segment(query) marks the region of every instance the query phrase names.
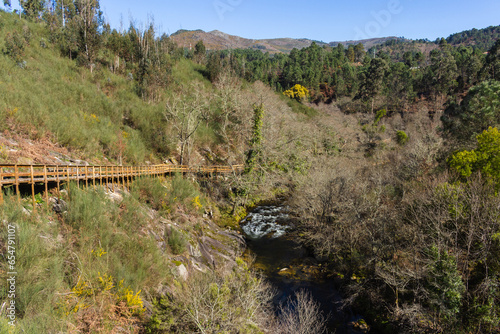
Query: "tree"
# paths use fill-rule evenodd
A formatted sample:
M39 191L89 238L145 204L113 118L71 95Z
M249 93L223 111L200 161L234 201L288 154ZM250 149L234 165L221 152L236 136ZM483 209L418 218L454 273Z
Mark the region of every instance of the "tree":
M66 25L66 22L70 21L76 14L76 3L72 0L56 0L54 4L55 8L55 15L60 18L60 22L63 27L67 26Z
M385 88L385 93L388 105L393 107L397 112L406 111L410 100L413 95L413 81L411 69L403 63L400 62L392 64L388 73Z
M350 44L347 51L347 55L346 55L349 61L349 62L353 63L355 60L355 51L353 46L351 45Z
M385 60L380 58L376 58L371 60L370 65L367 71L364 75L361 89L360 93L360 97L366 100L371 99L371 112L374 113L374 103L376 95L381 91L382 87L383 80L388 66Z
M489 51L486 60L485 64L482 71L484 77L500 81L500 38L497 41Z
M415 63L413 53L409 51L408 51L403 54L403 56L404 64L408 67L414 67Z
M42 11L44 10L45 6L45 0L20 0L20 4L22 8L24 13L28 18L33 19L37 19Z
M216 103L219 107L219 111L215 119L218 124L219 124L217 133L223 138L227 145L227 152L230 152L230 147L236 143L238 138L233 134L239 132L237 127L235 127L239 122L240 100L241 83L237 78L230 73L224 72L219 75L219 77L214 84L216 89L215 94ZM236 132L231 132L230 130L234 130Z
M245 174L251 173L255 167L256 163L261 151L263 138L262 131L263 122L264 114L264 108L262 104L258 105L254 105L254 122L252 132L252 136L249 144L250 148L247 155L246 163Z
M448 161L451 168L459 173L462 177L466 178L476 171L480 171L483 177L492 178L497 184L500 180L500 133L497 128L490 128L477 136L477 147L475 150L458 152L452 155Z
M452 318L455 314L459 312L462 301L462 296L465 291L465 287L457 270L456 259L444 250L439 250L435 245L429 250L430 264L430 269L427 281L429 296L429 301L432 308L439 312L439 316L443 315L447 318Z
M466 89L467 87L476 83L479 72L481 70L482 64L480 56L479 51L475 51L471 46L467 47L461 46L454 53L459 75L458 81L460 89Z
M496 81L485 81L478 85L471 88L466 96L460 105L452 105L446 109L445 113L442 118L445 131L458 140L468 142L478 134L487 129L491 126L495 127L500 125L500 82Z
M102 41L100 33L100 29L103 24L102 14L98 0L78 0L76 3L76 15L72 20L70 30L78 37L76 37L78 48L78 59L81 64L88 67L92 70Z
M326 320L325 317L320 309L319 304L314 300L309 292L301 290L296 292L294 298L289 298L286 306L280 305L280 315L278 333L283 334L295 333L296 334L321 334L326 332L325 324Z
M176 131L180 146L180 164L182 165L186 160L186 148L189 154L189 149L195 133L202 121L205 119L208 107L207 100L206 98L202 96L202 88L198 85L192 85L186 95L181 92L175 95L167 102L164 114L165 119L171 124Z
M457 79L458 75L456 62L449 48L446 44L442 44L442 50L433 50L431 53L431 62L429 75L431 76L431 84L435 92L436 98L436 102L439 95L442 100L451 92L451 90L457 86Z
M194 56L196 61L199 63L203 63L206 53L206 48L202 40L199 40L195 46Z
M366 54L364 46L362 43L358 43L354 48L355 57L355 61L357 62L361 62Z

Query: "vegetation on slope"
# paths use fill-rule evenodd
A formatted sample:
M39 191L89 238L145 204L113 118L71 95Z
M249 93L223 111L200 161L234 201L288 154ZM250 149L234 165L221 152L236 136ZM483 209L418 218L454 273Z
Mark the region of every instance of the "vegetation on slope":
M338 276L347 306L364 315L372 327L383 332L499 332L500 309L498 248L500 228L498 202L499 40L485 56L480 48L453 47L443 39L430 51L398 49L397 43L385 46L395 52L366 52L361 46L311 47L271 57L259 51L206 52L201 43L193 51L179 48L166 36L156 37L153 26L118 32L102 23L97 1L88 0L68 4L65 26L57 12L32 13L25 7L24 18L2 12L0 69L2 75L0 109L5 120L2 131L23 132L26 136L45 137L82 152L85 158L121 162L166 161L189 163L248 163L245 173L202 182L207 198L183 179L176 178L168 185L141 180L118 206L101 195L70 188L67 215L25 215L15 203L2 207L2 219L22 226L21 240L37 240L31 244L41 256L34 258L30 244L21 241L22 261L18 267L26 281L19 284L36 290L20 297L20 323L27 330L92 330L90 326L103 326L107 331L125 322L130 331L173 332L255 332L291 328L281 320L265 317L269 299L264 283L254 277L240 261L226 272L209 265L205 275L176 283L170 271L179 271L191 249L186 241L193 237L205 237L209 230L181 214L189 210L196 218L203 214L200 207L211 206L221 225L233 226L244 213L241 206L250 206L263 199L285 195L299 219L300 238L324 263L329 274ZM157 212L182 230L165 234ZM280 93L294 87L303 93L297 101ZM147 204L156 211L155 215L142 214L140 208ZM88 28L94 31L90 39L83 39L79 31ZM50 283L45 268L57 273L55 283ZM245 301L233 298L245 291ZM151 302L142 313L141 301ZM39 302L47 296L53 303Z

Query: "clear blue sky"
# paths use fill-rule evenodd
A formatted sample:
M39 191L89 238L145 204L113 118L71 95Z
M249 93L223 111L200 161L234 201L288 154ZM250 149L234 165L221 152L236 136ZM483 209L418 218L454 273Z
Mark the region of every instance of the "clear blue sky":
M188 0L181 1L159 0L134 1L130 0L100 0L101 8L113 28L119 28L122 21L124 29L128 27L131 17L138 23L146 23L149 17L154 17L155 25L163 32L172 33L182 28L187 29L218 30L231 34L253 39L282 37L307 38L329 42L372 37L399 36L416 39L425 38L432 40L465 30L500 24L500 0L479 0L475 1L455 0L368 0L347 1L315 0L310 1L278 0ZM18 0L12 0L14 8L18 7Z

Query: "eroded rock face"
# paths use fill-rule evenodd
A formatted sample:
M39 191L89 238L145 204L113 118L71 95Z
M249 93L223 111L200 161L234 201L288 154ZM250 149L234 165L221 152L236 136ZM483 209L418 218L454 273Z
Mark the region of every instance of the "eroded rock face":
M186 236L187 248L183 254L170 258L175 265L174 271L179 278L185 279L191 275L194 271L205 272L216 269L231 270L236 265L236 258L242 255L247 246L244 237L235 232L227 230L223 230L217 225L209 219L198 220L193 217L184 217L185 219L180 220L176 218L175 221L163 218L156 213L150 216L153 222L148 229L149 235L155 238L160 249L167 254L166 249L168 248L167 239L172 233L174 229ZM192 229L194 223L204 226L202 229Z
M52 205L52 210L55 212L60 214L66 211L67 211L67 203L63 200L56 197L51 197L50 196L49 201Z
M189 275L186 266L183 264L179 264L181 265L177 266L177 272L179 276L182 280L187 280Z

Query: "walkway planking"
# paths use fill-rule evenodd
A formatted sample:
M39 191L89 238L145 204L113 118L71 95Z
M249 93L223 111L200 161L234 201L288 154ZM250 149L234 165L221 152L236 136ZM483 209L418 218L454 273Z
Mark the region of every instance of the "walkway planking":
M15 191L20 202L20 197L19 184L31 184L31 189L33 206L36 211L35 190L35 184L43 184L45 187L45 201L48 206L48 183L56 183L58 192L62 183L68 184L73 180L80 186L80 182L87 187L90 185L95 188L97 179L100 184L110 185L114 192L115 186L129 187L131 181L135 178L142 176L152 176L157 177L167 175L174 173L186 173L215 175L220 174L229 174L243 171L244 167L241 165L227 166L204 166L170 165L161 165L127 166L110 166L60 165L0 165L0 204L3 204L3 188L7 186L15 186Z

